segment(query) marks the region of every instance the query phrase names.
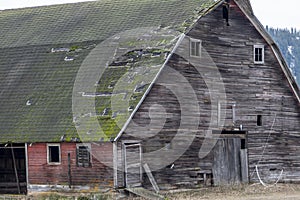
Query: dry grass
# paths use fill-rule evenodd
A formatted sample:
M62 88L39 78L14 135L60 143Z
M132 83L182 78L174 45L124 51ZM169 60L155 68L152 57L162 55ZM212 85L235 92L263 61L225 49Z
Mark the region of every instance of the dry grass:
M254 184L250 185L243 185L223 187L215 187L203 188L195 190L176 190L163 193L167 200L300 200L300 185L286 184L279 184L275 186L269 187L265 187L259 184ZM126 197L120 198L121 196L114 192L111 191L107 193L97 194L79 193L75 194L73 193L69 194L57 193L45 193L33 194L26 196L6 196L5 200L6 199L23 200L87 200L85 199L100 200L120 199L129 200L144 200L143 198L137 197ZM5 198L0 197L0 200Z

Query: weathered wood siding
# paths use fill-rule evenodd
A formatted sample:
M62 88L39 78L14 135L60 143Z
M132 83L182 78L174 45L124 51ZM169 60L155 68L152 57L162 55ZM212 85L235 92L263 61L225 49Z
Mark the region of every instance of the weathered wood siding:
M257 175L254 173L255 165L258 165L259 172L263 181L272 182L276 181L283 169L283 176L281 181L296 182L300 180L300 158L297 154L300 150L300 107L283 73L279 64L270 48L263 38L255 29L235 3L232 1L230 13L230 26L225 26L218 16L221 12L220 8L214 11L206 17L202 18L197 26L191 31L189 35L203 40L203 46L212 58L220 70L226 89L227 100L236 102L236 126L243 125L243 128L248 131L248 147L250 170L250 181L257 181ZM265 48L265 64L254 64L253 59L253 44L263 44ZM257 115L262 115L262 126L257 126Z
M61 164L57 165L49 165L47 162L47 143L35 143L28 147L28 166L29 184L32 185L63 185L68 187L69 176L68 175L68 155L70 152L71 164L71 174L72 186L90 186L91 189L113 188L113 184L112 151L112 143L91 143L91 167L78 167L76 160L76 143L61 143Z
M300 107L271 49L263 38L235 3L231 1L228 27L222 17L222 5L200 19L195 27L189 31L188 36L202 41L202 45L211 57L218 68L226 91L227 102L235 102L235 128L239 128L242 124L243 130L247 131L247 144L249 160L249 173L250 181L258 181L255 169L257 164L262 180L268 182L275 182L283 169L282 182L299 182L300 178L300 121ZM211 105L209 91L204 80L194 66L180 56L189 52L189 43L183 41L177 51L179 55L174 54L168 64L172 68L184 76L193 87L193 91L197 96L201 112L198 114L191 111L189 115L182 115L179 101L171 91L159 84L154 85L152 89L134 117L133 121L141 126L146 127L150 122L149 110L152 105L157 104L162 105L168 114L164 126L156 135L149 137L149 130L125 132L119 143L123 140L142 140L143 153L152 152L166 146L176 136L182 118L196 117L200 118L200 125L198 129L189 131L197 136L186 152L168 166L152 173L160 187L177 187L183 185L190 187L196 187L202 184L202 178L201 171L212 169L214 155L210 152L203 160L199 158L198 153L208 129L211 118L217 112L211 111L215 108ZM265 64L254 64L253 57L253 48L254 44L263 44L265 49ZM122 163L122 145L118 145L119 165L118 181L123 182ZM206 80L214 81L215 74L210 73L209 67L203 66L202 70ZM166 114L161 110L151 114L153 120L161 120ZM158 79L157 84L172 75L167 70L163 70ZM257 126L257 115L262 115L262 126ZM145 176L144 184L150 186L149 182ZM156 155L162 160L167 159L162 155ZM174 85L182 83L174 81ZM229 128L229 124L225 124L225 128ZM191 98L187 94L184 98Z

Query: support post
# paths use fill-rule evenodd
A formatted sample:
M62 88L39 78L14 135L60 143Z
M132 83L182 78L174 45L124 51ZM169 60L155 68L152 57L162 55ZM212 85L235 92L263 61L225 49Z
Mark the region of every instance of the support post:
M117 142L115 142L117 141L113 142L113 163L114 179L114 187L117 188L118 186L118 179L117 181L118 175L118 151Z
M13 165L16 179L18 191L18 194L21 194L20 184L18 174L16 163L14 152L12 142L11 145L11 152L13 161Z
M69 188L71 188L72 184L71 169L71 160L70 153L68 153L68 178Z
M29 183L30 185L29 180L29 165L28 150L28 143L25 143L25 159L26 173L26 182L27 192L29 188Z

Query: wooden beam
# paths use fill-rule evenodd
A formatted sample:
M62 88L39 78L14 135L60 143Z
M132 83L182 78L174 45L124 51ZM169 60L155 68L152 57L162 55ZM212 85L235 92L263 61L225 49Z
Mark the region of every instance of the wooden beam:
M25 143L25 162L26 172L26 176L27 190L28 192L29 178L29 165L28 150L28 143Z
M118 186L118 151L117 142L113 142L113 165L114 181L114 187L117 188Z
M153 176L149 167L147 163L146 162L143 166L148 177L154 189L157 193L159 192L159 188Z

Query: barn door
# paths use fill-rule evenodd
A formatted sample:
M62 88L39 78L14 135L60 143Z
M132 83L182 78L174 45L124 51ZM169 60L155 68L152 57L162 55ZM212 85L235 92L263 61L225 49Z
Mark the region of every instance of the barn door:
M142 180L142 157L141 144L137 143L133 144L124 144L125 170L125 186L128 187L136 187L141 186Z
M238 184L242 182L248 182L248 169L247 150L245 147L245 140L238 138L223 138L219 139L214 149L213 172L214 185L219 185Z

